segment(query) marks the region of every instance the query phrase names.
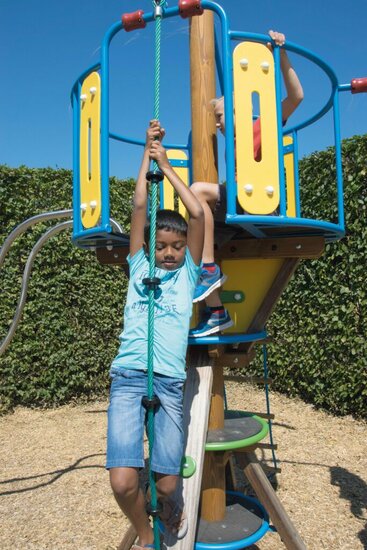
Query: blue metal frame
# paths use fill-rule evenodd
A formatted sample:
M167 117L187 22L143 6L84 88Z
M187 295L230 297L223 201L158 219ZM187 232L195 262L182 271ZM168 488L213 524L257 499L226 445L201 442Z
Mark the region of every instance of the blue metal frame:
M114 235L110 220L109 173L109 138L136 145L144 145L143 141L119 135L110 131L109 126L109 47L114 36L124 28L119 20L109 28L104 36L101 48L101 62L95 64L83 72L74 84L71 93L71 100L73 108L73 213L74 223L72 240L76 245L83 247L98 246L98 236L102 245L119 239L118 235ZM81 220L80 203L80 181L79 158L80 123L80 90L84 79L94 71L100 71L101 81L101 195L102 204L101 219L99 226L89 229L83 228ZM188 151L191 159L191 143L185 144L165 144L170 148ZM164 17L167 18L179 15L179 7L173 7L164 10ZM146 23L154 22L154 13L150 12L142 16ZM191 175L191 160L189 164L189 172Z
M197 338L191 337L188 338L188 343L191 345L203 345L226 344L243 343L264 340L267 336L266 331L261 331L257 333L243 334L236 333L232 334L221 335L215 335Z
M284 232L280 236L305 235L323 235L328 241L341 239L345 235L343 203L343 185L341 163L340 125L338 103L338 92L348 88L339 86L335 73L323 60L308 50L287 42L285 48L307 58L321 68L329 78L331 83L331 94L325 105L313 116L299 124L278 133L280 197L280 216L268 216L240 215L236 213L237 184L235 180L234 151L234 136L231 112L233 112L232 93L225 101L228 105L228 109L225 108L226 123L230 122L226 126L227 192L228 209L226 219L227 223L238 224L254 235L260 237L268 237L266 231L281 224L284 228ZM298 173L298 148L297 131L308 126L326 114L330 109L334 109L334 130L336 155L338 224L326 221L316 220L310 220L300 217L301 210ZM296 176L295 180L296 190L296 218L290 218L286 216L286 192L284 176L284 154L282 140L282 135L291 133L296 136L294 145ZM281 111L281 99L280 84L281 80L280 61L280 47L274 47L275 72L277 104L277 120L278 128L282 128ZM228 55L228 40L245 40L265 43L269 41L268 36L245 32L229 31L227 43L223 45L223 51L222 56ZM233 87L232 66L230 74L224 73L228 88ZM225 26L222 30L223 42L225 39ZM298 227L298 232L294 232L294 227ZM292 231L287 231L288 226Z
M232 42L245 40L265 43L269 42L269 36L260 34L230 30L227 16L223 8L210 0L202 0L201 4L203 8L213 11L218 17L221 27L221 44L216 40L216 62L219 82L225 99L224 107L226 122L225 136L226 140L227 223L237 224L246 229L249 233L258 238L270 237L271 228L284 228L279 236L314 235L323 235L328 240L340 239L345 234L343 202L343 187L338 92L351 90L351 84L340 85L334 72L325 61L310 51L287 41L285 48L308 59L319 67L329 78L331 85L331 93L325 104L317 113L301 123L278 132L280 198L279 216L261 216L236 213L237 184L235 180L235 165L233 107L233 83ZM74 169L74 189L73 193L74 215L74 241L83 247L83 241L99 233L107 237L113 231L110 222L109 186L109 138L131 144L144 145L143 141L109 132L109 46L114 36L123 29L120 21L110 27L104 37L101 50L101 61L83 72L74 85L72 91L74 143L73 147ZM301 217L301 206L298 173L298 132L324 116L332 108L334 115L334 132L337 180L336 184L338 217L338 224L322 220L311 220ZM80 89L83 79L94 70L100 70L102 86L101 93L101 177L102 210L100 226L85 230L82 226L80 212L79 179L79 149L80 122L78 113L80 106ZM292 134L294 141L296 216L291 218L286 216L286 184L284 176L284 150L281 137L286 134ZM281 88L280 47L274 46L276 101L276 111L278 128L282 128L281 105ZM189 165L191 174L191 139L187 145L175 144L168 147L189 151ZM164 10L163 17L167 18L179 15L179 8L175 6ZM145 22L150 23L154 21L154 12L142 15Z

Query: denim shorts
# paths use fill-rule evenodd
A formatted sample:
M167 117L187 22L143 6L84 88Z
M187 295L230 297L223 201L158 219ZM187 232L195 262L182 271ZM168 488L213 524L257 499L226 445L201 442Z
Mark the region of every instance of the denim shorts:
M110 403L108 410L107 453L106 468L125 467L144 468L144 446L143 442L146 411L142 404L142 397L147 395L147 371L122 368L112 368L111 375ZM152 470L159 473L171 475L179 475L184 443L182 420L183 416L183 390L184 380L169 377L154 373L154 394L160 398L160 404L155 413L154 420L154 442L151 461Z

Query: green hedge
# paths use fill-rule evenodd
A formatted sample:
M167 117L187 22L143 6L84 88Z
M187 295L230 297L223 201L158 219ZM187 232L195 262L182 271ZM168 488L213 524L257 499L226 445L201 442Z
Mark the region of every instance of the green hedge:
M269 348L269 365L275 388L290 395L297 395L334 413L366 417L367 380L365 335L367 331L365 266L367 262L367 230L366 226L367 184L367 136L358 136L343 142L347 237L340 242L327 245L325 255L319 260L303 262L285 292L268 325L268 332L274 336L274 343ZM126 277L118 267L100 266L93 253L78 249L70 243L70 231L51 239L41 252L34 265L23 317L13 340L1 361L0 395L3 411L19 404L30 406L50 406L106 393L108 385L108 367L116 351L127 285ZM18 223L39 212L71 208L71 172L63 170L0 167L1 242ZM335 186L334 151L330 149L310 156L300 162L304 214L313 217L326 210L331 219L335 219ZM39 236L55 221L31 229L15 243L1 273L0 333L3 337L14 313L19 293L21 277L28 254ZM114 216L128 229L133 181L111 180L111 192ZM259 358L251 367L252 372L260 373L261 363Z
M366 286L367 238L367 136L356 136L343 142L343 164L347 236L339 242L326 245L326 252L320 259L303 261L283 295L268 324L268 331L274 338L274 342L269 348L269 367L274 383L272 387L293 396L298 395L306 401L325 408L335 414L352 414L359 417L367 417L367 291ZM336 220L334 150L330 148L326 151L315 153L300 162L300 170L304 215L313 217L326 210L332 222ZM252 367L253 372L261 373L260 357Z
M71 230L50 239L40 252L33 266L24 313L13 340L0 360L1 364L0 390L1 408L6 410L18 404L29 406L48 406L64 403L77 398L105 394L108 386L108 368L117 348L117 337L120 331L127 284L126 277L119 266L101 266L92 252L78 249L70 243ZM64 170L18 168L14 169L2 166L0 170L1 242L18 223L38 213L71 208L72 185L70 171ZM1 272L0 334L2 339L14 315L20 289L21 278L28 255L37 240L47 228L56 224L56 220L36 225L15 241ZM123 182L111 179L112 212L124 227L129 228L130 206L134 181Z

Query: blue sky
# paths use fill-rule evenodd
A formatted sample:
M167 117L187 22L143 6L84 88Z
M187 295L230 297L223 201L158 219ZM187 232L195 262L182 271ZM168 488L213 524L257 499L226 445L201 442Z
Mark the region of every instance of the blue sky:
M15 166L72 168L72 112L69 98L72 84L83 70L99 60L100 45L106 30L120 18L122 13L143 9L147 13L153 9L149 0L104 0L64 0L60 2L49 0L0 0L0 54L2 73L0 92L0 163ZM288 39L320 55L335 71L341 83L349 83L351 78L367 76L367 50L365 46L365 27L367 19L367 0L354 0L348 3L341 0L309 0L301 2L286 0L258 0L254 2L239 0L221 0L221 4L228 14L231 29L264 33L272 28L284 32ZM146 29L128 33L121 31L113 41L111 51L111 131L143 140L147 122L153 115L154 29L152 23ZM190 126L188 22L178 17L163 21L162 52L161 120L167 130L167 139L172 142L186 142ZM291 121L300 122L320 108L328 95L327 83L320 71L293 54L292 61L304 86L305 100ZM344 92L341 98L341 137L367 133L367 95ZM139 147L111 143L111 174L123 177L136 176L140 154ZM327 147L332 141L331 124L329 118L300 134L300 156ZM177 3L169 0L169 7Z

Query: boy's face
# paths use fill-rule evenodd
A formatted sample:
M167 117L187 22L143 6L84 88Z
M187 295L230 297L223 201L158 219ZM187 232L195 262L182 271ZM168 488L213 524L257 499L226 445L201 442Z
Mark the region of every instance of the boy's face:
M223 135L225 131L225 127L224 106L224 101L225 100L221 99L216 102L216 103L214 107L214 113L216 121L216 127L220 130Z
M184 263L185 254L187 243L187 239L184 234L161 229L156 232L156 263L157 267L165 269L169 271L178 269Z

